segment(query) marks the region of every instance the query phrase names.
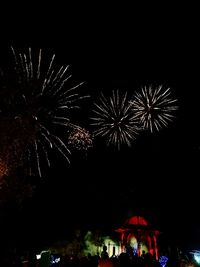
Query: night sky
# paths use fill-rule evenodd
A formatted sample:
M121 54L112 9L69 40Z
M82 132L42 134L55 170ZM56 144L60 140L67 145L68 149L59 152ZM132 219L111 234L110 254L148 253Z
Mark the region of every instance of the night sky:
M96 7L90 11L84 6L82 11L76 8L64 10L60 7L53 9L49 12L37 11L31 15L25 12L10 14L10 21L1 34L1 50L0 55L1 65L10 65L7 60L10 45L22 49L29 47L40 48L55 54L60 64L69 64L73 79L78 82L85 81L82 90L91 95L90 99L83 104L79 123L90 130L88 119L92 102L98 95L100 91L108 92L115 89L132 93L143 85L163 85L171 88L178 101L179 108L175 119L168 127L154 134L144 133L134 142L132 148L125 148L120 151L106 145L102 140L96 140L93 147L86 153L76 152L72 153L71 164L67 165L60 156L55 156L55 163L44 179L38 182L39 186L34 198L26 203L22 218L26 217L25 230L34 232L39 231L46 237L50 231L54 236L67 234L70 228L90 228L101 227L111 229L121 224L123 220L132 214L140 214L163 231L177 233L178 237L183 240L183 231L186 239L198 241L199 237L199 226L200 222L198 217L199 197L199 188L198 184L200 152L199 127L199 80L197 84L199 60L197 25L196 17L193 10L187 7L178 8L172 7L160 7L159 11L153 11L143 7L137 8L119 7L114 8Z

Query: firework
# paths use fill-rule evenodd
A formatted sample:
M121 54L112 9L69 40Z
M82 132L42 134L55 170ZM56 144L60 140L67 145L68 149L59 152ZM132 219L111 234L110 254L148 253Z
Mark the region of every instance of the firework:
M8 168L13 168L13 162L17 165L24 164L28 161L32 165L36 165L38 174L42 177L41 168L41 163L46 162L50 167L50 152L55 148L69 162L70 151L67 145L67 135L77 126L70 121L72 109L80 108L78 101L88 96L80 96L77 90L83 83L73 85L73 82L70 83L72 75L68 73L69 66L56 67L54 54L48 62L42 60L42 50L40 50L36 59L32 56L32 52L29 47L28 53L18 53L12 48L15 63L14 74L14 78L10 79L11 83L5 84L1 93L5 95L1 96L0 109L0 158L6 157L6 163Z
M122 144L131 146L132 142L136 137L138 133L139 128L138 128L134 113L131 107L130 101L128 100L127 93L120 95L118 90L112 92L112 96L108 97L105 97L102 92L100 97L99 102L94 104L93 114L95 114L91 117L92 123L90 124L97 128L94 131L94 136L99 136L107 138L107 145L115 145L119 150Z
M4 176L8 175L8 170L6 162L5 162L0 159L0 185L1 183L1 178Z
M72 146L78 150L87 150L91 147L93 146L93 142L91 134L84 128L79 127L75 127L71 133L70 134L68 140L68 144Z
M177 104L176 106L177 99L172 98L170 88L164 89L161 85L153 89L151 86L142 88L140 92L136 92L132 101L131 100L132 108L133 112L134 112L136 117L139 121L143 129L149 129L152 133L155 129L158 131L164 127L167 127L169 122L173 121L174 117L175 117L174 113L178 108Z

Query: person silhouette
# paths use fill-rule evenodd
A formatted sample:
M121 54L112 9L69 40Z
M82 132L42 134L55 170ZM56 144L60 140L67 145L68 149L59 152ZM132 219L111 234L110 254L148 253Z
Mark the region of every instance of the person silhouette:
M103 247L103 250L101 254L101 258L104 259L108 259L109 257L107 250L107 246L105 244Z
M114 267L112 260L110 259L107 251L107 247L105 244L103 247L103 250L101 254L101 260L100 258L98 267Z

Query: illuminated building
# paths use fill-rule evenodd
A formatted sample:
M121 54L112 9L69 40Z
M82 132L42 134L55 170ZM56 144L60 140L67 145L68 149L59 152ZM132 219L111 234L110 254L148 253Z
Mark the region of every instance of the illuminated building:
M114 230L120 234L121 252L124 252L128 249L126 248L133 249L131 250L139 255L137 256L141 256L143 251L149 253L153 256L158 260L157 236L159 235L159 231L152 228L151 228L149 224L143 217L139 216L134 216L126 220L122 227Z

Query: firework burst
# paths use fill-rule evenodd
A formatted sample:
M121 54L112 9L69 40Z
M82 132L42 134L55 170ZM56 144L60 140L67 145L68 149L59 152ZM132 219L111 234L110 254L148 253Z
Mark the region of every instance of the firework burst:
M136 137L139 129L137 125L134 113L131 108L130 100L128 100L127 93L120 95L118 90L112 92L112 96L106 98L102 92L99 101L99 103L95 103L93 111L94 116L91 117L92 123L90 124L97 128L94 131L94 136L99 136L107 138L107 145L114 144L119 150L122 144L131 146L132 142Z
M143 129L149 129L152 133L155 129L158 131L164 127L167 127L169 122L173 121L175 117L174 113L178 108L177 104L176 106L177 99L172 98L170 88L164 89L161 85L153 89L151 86L142 88L140 92L136 92L132 101L131 102L133 111L140 124Z
M1 160L0 158L0 185L1 183L1 178L7 175L8 175L8 170L6 162Z
M77 90L83 83L75 85L70 80L72 75L68 73L69 66L56 67L54 54L47 65L42 59L42 50L39 51L38 57L34 58L30 47L27 53L17 53L12 47L15 63L14 79L9 79L15 82L5 84L0 103L0 159L6 158L6 166L11 169L13 168L13 162L17 165L34 162L39 176L42 176L41 169L41 163L45 161L50 167L50 151L54 148L69 162L70 151L67 145L67 137L72 130L78 126L71 122L71 110L80 107L78 101L88 96L80 96ZM36 168L31 167L32 171Z
M84 128L79 127L75 127L73 131L70 134L68 140L68 144L75 148L75 149L80 150L87 150L93 146L93 139L90 133Z

